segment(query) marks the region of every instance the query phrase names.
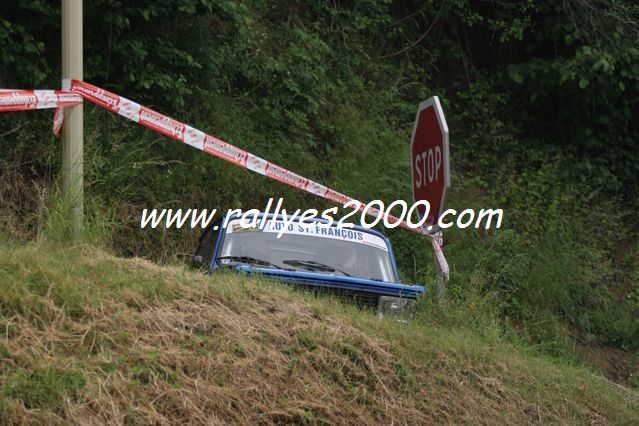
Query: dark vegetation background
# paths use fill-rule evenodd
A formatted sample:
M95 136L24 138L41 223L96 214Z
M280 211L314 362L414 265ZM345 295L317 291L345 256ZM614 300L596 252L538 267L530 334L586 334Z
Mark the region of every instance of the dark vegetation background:
M288 168L362 200L410 198L409 139L417 103L435 93L441 97L451 131L453 186L449 204L455 208L489 207L506 209L504 227L499 230L454 230L446 233L446 251L452 270L447 303L442 308L423 302L420 320L473 329L490 339L509 339L531 349L563 358L591 360L613 376L639 386L636 354L639 349L639 197L639 8L630 0L512 1L287 1L173 0L146 1L85 0L85 80L161 111ZM323 202L162 137L87 103L85 107L85 155L88 237L124 256L143 256L159 262L184 261L192 251L199 232L188 230L140 230L138 226L142 207L260 208L268 197L283 195L289 207L328 207ZM60 163L60 142L51 135L52 111L0 114L0 233L5 239L64 238L64 207L56 194ZM60 4L43 0L16 0L0 6L0 87L57 88L60 84ZM433 261L428 242L403 230L390 232L405 279L432 284Z

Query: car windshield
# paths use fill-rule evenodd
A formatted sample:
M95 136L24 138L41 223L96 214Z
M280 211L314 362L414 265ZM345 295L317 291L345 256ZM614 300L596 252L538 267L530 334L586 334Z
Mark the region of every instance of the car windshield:
M386 241L377 235L353 229L329 227L325 224L315 223L303 226L296 222L289 225L281 238L277 238L278 232L285 226L282 220L269 220L261 231L256 227L243 227L239 218L227 223L226 232L217 259L221 264L238 263L245 263L258 266L329 274L389 282L398 282Z

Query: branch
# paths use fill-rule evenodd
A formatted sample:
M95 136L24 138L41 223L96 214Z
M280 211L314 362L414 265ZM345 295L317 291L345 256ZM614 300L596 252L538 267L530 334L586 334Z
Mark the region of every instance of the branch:
M23 127L27 125L29 122L27 121L26 123L20 124L16 127L15 128L4 133L0 134L0 138L3 137L7 136L18 131L19 130Z

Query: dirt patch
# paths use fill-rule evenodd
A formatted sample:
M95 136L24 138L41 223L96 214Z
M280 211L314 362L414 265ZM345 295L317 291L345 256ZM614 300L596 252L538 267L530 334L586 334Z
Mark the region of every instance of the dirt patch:
M619 383L625 383L635 375L639 373L639 355L618 348L606 346L593 347L589 346L579 345L576 349L577 356L589 365L593 366L608 378Z

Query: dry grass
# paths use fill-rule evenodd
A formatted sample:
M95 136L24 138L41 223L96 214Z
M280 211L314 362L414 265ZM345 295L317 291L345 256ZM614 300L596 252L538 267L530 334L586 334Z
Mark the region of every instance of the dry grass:
M51 185L38 176L33 162L23 157L18 157L11 160L0 159L0 206L0 228L9 238L27 240L35 237L40 219L39 215L50 190Z
M0 424L78 423L83 424L213 424L332 423L375 424L470 423L631 423L639 420L638 393L618 386L586 370L524 355L515 348L415 323L409 326L379 321L372 315L330 300L288 291L280 286L258 283L233 275L204 276L175 267L160 267L139 259L121 260L89 247L61 249L36 245L12 250L0 248Z

